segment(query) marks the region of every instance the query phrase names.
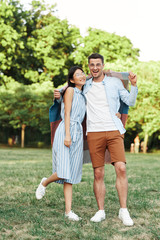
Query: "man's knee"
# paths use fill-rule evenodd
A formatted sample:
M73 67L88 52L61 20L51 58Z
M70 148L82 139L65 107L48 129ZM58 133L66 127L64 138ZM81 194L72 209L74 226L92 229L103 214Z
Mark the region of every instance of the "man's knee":
M100 181L104 179L104 167L98 167L100 168L95 168L94 171L94 177L96 181Z
M119 162L115 164L116 173L119 175L123 176L126 175L126 167L125 163L121 162Z

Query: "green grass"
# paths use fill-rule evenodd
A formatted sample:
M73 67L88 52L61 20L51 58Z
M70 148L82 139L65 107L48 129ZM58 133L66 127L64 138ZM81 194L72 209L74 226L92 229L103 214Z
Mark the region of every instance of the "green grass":
M119 208L119 203L117 193L115 189L115 174L113 166L109 165L105 165L105 172L106 194L105 202L106 220L100 223L92 223L88 220L96 213L97 209L96 201L93 192L93 171L90 163L83 165L83 177L81 183L73 186L73 210L84 219L79 222L72 222L64 218L64 207L63 186L55 183L49 185L46 192L44 199L39 201L35 200L35 191L42 177L50 175L52 170L51 150L45 149L0 149L0 239L13 240L29 240L34 239L39 240L43 239L48 240L72 239L75 240L79 239L92 240L119 240L123 239L140 240L144 239L149 240L160 239L160 154L132 154L126 153L127 163L127 169L129 185L128 203L128 207L135 224L133 227L125 227L117 217Z

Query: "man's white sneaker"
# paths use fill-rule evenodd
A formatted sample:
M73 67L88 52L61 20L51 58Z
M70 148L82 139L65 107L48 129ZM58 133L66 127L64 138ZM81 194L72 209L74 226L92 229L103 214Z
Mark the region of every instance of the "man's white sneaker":
M133 220L132 220L128 211L127 208L125 209L120 209L119 212L119 216L118 216L121 221L122 221L125 226L133 226L134 224Z
M71 210L67 215L65 212L65 218L66 216L69 220L78 221L82 219L83 218L81 218Z
M42 178L42 179L36 191L36 196L37 200L38 200L42 199L45 194L46 186L45 188L42 184L42 182L46 180L48 178Z
M97 211L95 215L90 219L90 221L95 222L100 222L105 219L105 211L104 210L101 210Z

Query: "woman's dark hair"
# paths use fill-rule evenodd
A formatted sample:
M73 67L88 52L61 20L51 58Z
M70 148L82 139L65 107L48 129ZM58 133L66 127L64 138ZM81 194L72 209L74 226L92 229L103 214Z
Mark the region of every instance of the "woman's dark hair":
M74 89L75 86L76 85L69 80L73 80L74 77L73 76L76 70L79 69L83 72L84 72L82 68L78 66L72 66L69 70L67 79L68 85L64 92L62 94L62 98L64 96L65 92L68 87L73 87Z

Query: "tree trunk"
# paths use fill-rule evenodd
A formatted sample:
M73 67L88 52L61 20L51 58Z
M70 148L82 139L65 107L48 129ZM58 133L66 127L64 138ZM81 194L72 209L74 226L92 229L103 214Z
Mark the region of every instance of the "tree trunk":
M21 129L21 148L24 148L24 143L25 135L25 131L26 125L24 124L22 124Z
M145 133L144 142L143 153L146 153L147 151L148 137L148 133Z

